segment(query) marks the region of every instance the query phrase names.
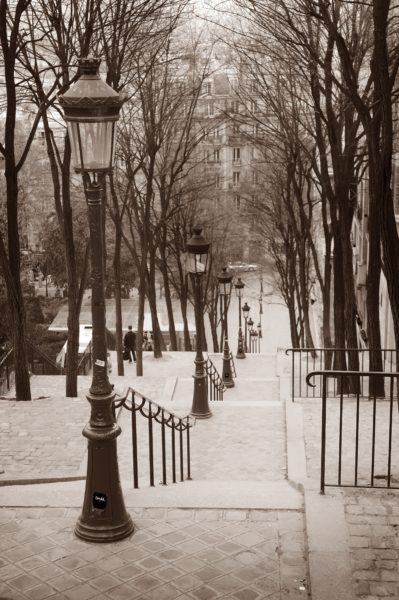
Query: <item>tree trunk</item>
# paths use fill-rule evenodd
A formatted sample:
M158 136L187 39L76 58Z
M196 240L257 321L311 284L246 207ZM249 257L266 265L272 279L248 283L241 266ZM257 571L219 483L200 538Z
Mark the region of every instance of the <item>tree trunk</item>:
M356 303L355 287L353 271L353 252L350 237L353 215L353 210L349 195L349 190L345 189L341 190L337 187L337 192L340 209L340 228L342 259L342 268L344 287L344 316L346 348L356 349L347 353L347 362L349 371L359 371L359 354L357 350L356 312L357 312ZM360 381L358 377L351 377L349 380L349 392L355 394L360 391Z
M381 347L380 314L379 298L380 294L381 254L381 210L380 206L381 198L381 168L379 162L379 141L374 135L370 135L369 142L369 216L368 220L369 246L368 267L366 293L367 319L367 331L369 339L370 356L369 371L383 371ZM370 382L369 394L373 396L384 397L384 379L380 377L372 377Z
M74 398L78 396L78 387L77 383L78 367L78 363L79 359L78 355L79 343L79 320L80 310L77 306L76 299L77 293L76 286L68 286L68 316L67 320L68 326L67 349L66 364L66 397Z
M136 376L143 376L143 352L142 348L143 344L144 311L145 307L145 291L146 266L145 255L142 259L140 273L139 294L138 313L137 328L136 349Z
M13 331L13 347L14 353L15 375L16 400L32 400L31 393L29 376L28 361L26 343L26 333L25 318L23 304L19 306L13 303L10 303ZM22 301L22 293L20 297Z
M333 228L334 250L333 260L334 272L334 303L333 307L334 317L334 349L335 347L332 369L339 371L347 371L347 366L345 346L345 305L344 288L343 257L340 230L341 224L339 220L335 219ZM347 377L341 377L338 381L338 391L347 394L349 391L349 383Z
M177 339L175 325L171 295L171 290L167 271L166 262L166 257L164 256L163 249L161 249L162 259L161 259L164 266L162 269L162 273L164 290L164 294L167 311L168 319L169 334L170 344L170 350L175 351L177 350Z
M149 304L151 314L152 326L152 330L154 345L153 349L155 358L162 358L162 350L165 350L165 345L161 329L159 323L157 309L156 292L155 281L147 279L147 285L146 289L147 293L147 297Z
M217 334L216 320L213 315L209 312L208 311L208 315L211 331L212 340L213 348L213 352L217 353L220 351L219 348Z
M180 301L181 311L183 320L184 332L184 351L192 351L192 347L191 342L188 322L187 311L188 304L187 289L186 285L181 287Z

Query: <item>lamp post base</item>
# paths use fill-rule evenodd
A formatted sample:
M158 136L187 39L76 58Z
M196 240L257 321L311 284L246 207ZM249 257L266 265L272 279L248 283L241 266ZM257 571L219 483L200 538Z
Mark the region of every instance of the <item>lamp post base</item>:
M212 413L210 410L208 401L207 378L205 374L203 375L194 375L194 390L192 408L190 414L197 419L206 419L211 417Z
M114 421L112 413L113 393L101 396L90 393L87 397L91 405L92 412L90 421L83 430L83 434L88 440L88 455L85 493L82 511L75 528L75 534L81 539L91 542L113 542L129 536L134 530L134 523L126 510L120 481L117 457L117 438L121 432L120 426Z
M239 328L238 339L238 346L237 351L236 358L241 359L247 358L246 357L244 349L244 342L241 327Z
M132 534L134 530L134 525L129 515L128 516L128 520L118 525L100 527L96 526L93 527L83 522L79 519L75 528L75 535L84 541L93 542L101 542L108 543L121 540Z
M230 351L227 338L226 337L224 342L223 361L223 371L222 380L226 388L231 388L235 386L232 374L231 365Z

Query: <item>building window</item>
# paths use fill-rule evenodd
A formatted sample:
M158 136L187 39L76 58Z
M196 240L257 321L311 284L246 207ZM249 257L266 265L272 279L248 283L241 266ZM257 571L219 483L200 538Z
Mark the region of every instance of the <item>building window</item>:
M220 162L220 150L218 149L214 149L216 150L209 150L205 151L205 160L208 162Z
M258 82L254 79L252 79L251 82L251 91L253 92L257 92L258 90Z
M203 88L202 86L203 92L204 94L208 94L208 95L212 94L212 83L211 81L207 81L203 83Z
M215 128L210 129L207 135L208 138L211 139L216 138L221 136L221 127L219 126L213 127Z
M234 197L234 205L236 210L240 210L241 203L241 199L240 195L236 194Z
M231 111L234 113L239 113L240 111L240 102L237 100L233 100L231 104Z
M233 171L233 185L234 187L238 187L240 182L240 172L236 171Z
M256 100L252 100L250 104L250 112L254 114L259 112L258 104Z
M238 164L240 163L240 149L239 147L235 147L234 149L233 147L233 163Z
M220 189L220 176L219 174L215 174L215 189Z
M214 102L212 101L207 103L207 115L209 116L213 116L214 114Z
M258 172L256 171L252 171L252 184L258 184Z
M240 134L240 125L238 123L234 123L233 126L233 134L237 135Z

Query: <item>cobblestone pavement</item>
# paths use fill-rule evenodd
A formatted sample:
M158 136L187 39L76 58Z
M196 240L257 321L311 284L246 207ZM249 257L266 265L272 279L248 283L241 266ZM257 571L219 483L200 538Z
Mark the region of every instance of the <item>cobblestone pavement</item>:
M0 465L4 473L0 475L0 479L43 478L77 476L87 444L82 435L82 429L88 418L89 411L87 401L79 398L74 399L58 398L37 399L31 402L18 402L14 400L0 400Z
M0 513L0 596L2 600L42 599L71 600L119 600L126 599L155 600L216 600L220 598L235 600L303 600L309 597L307 567L304 542L304 520L302 511L279 511L192 509L137 509L133 515L136 530L130 538L118 543L93 545L77 539L72 533L78 513L75 509L27 508L2 508Z
M399 514L398 493L390 492L383 490L373 490L366 493L362 490L346 491L344 495L346 519L349 527L350 537L350 548L353 577L357 596L365 600L377 600L381 598L399 598Z

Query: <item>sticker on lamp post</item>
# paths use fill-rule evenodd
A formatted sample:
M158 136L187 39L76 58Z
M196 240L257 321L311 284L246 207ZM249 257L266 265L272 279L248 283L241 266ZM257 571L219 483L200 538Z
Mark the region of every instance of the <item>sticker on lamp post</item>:
M106 494L97 492L94 492L93 497L93 508L101 510L105 510L107 503L107 498Z

